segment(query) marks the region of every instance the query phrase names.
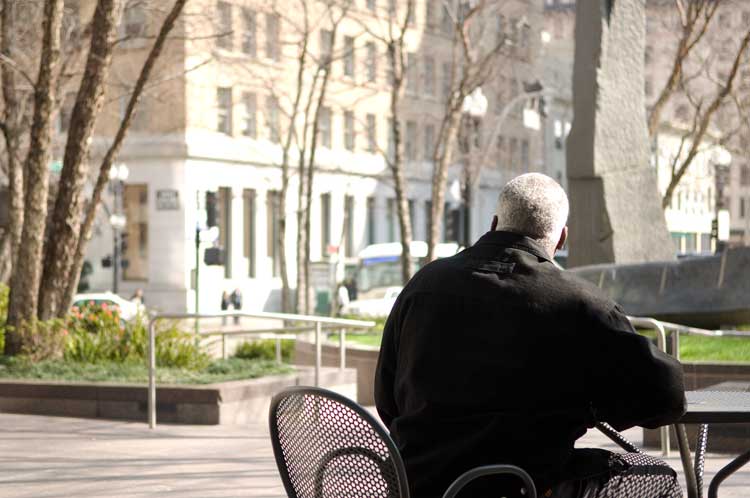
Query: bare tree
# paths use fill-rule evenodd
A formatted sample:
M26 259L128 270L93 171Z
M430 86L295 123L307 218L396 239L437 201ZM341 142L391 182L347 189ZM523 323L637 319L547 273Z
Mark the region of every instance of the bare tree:
M750 30L745 26L738 44L732 43L738 38L717 40L718 31L722 28L715 23L722 10L728 15L734 4L731 0L701 0L695 1L673 0L681 30L675 51L670 72L649 113L649 131L652 138L658 134L663 123L663 113L668 105L679 97L688 111L682 118L686 126L681 135L679 149L670 165L670 178L662 199L662 206L665 210L670 204L677 187L702 149L711 129L720 133L717 142L725 145L741 129L748 130L746 112L740 98L736 94L736 83L740 68L748 56L750 40ZM737 128L729 129L725 126L717 126L717 120L726 109L727 104L734 104L739 123ZM716 46L702 47L717 42L721 44L720 48L730 60L728 67L721 67L715 58L719 50ZM706 48L703 52L699 48Z
M109 173L130 127L139 101L161 55L170 34L174 28L188 0L176 0L162 22L158 33L142 66L113 141L99 164L97 180L91 198L88 202L84 218L76 244L76 250L72 268L69 274L68 285L62 289L65 293L62 302L66 304L58 310L58 314L64 313L72 300L76 290L84 260L86 247L91 237L97 210L101 203L102 194L109 180Z
M5 351L6 355L14 355L22 350L21 327L35 319L37 315L39 286L42 270L42 261L47 210L48 184L48 167L51 137L51 122L55 91L54 76L59 61L60 49L60 27L62 15L62 0L45 0L42 24L42 42L38 74L34 89L34 110L29 149L25 162L24 217L20 243L24 250L18 253L12 279L10 300L7 323L15 330L6 336Z
M68 304L64 299L75 254L80 231L83 203L83 188L88 169L88 156L93 130L104 101L104 86L111 63L114 39L119 21L118 0L99 0L92 19L90 46L85 70L78 92L68 128L68 134L56 200L52 215L49 237L55 242L47 245L44 269L39 293L40 305L38 314L40 319L47 319L67 310Z
M91 22L83 29L62 29L63 1L45 0L42 16L42 37L37 54L34 41L25 44L32 60L39 60L37 80L32 80L20 64L10 36L16 34L7 0L3 5L3 30L0 37L3 69L3 128L7 157L15 157L22 146L20 136L28 135L27 155L20 176L14 175L14 184L23 183L23 215L20 246L24 251L15 251L8 322L12 327L6 335L6 354L16 354L22 350L23 334L19 326L65 313L76 288L95 213L108 180L109 169L124 139L136 105L167 38L187 0L176 0L166 18L145 62L116 136L100 165L97 186L87 206L86 219L81 223L83 205L83 184L87 176L90 141L103 104L118 22L122 0L98 0ZM49 191L48 169L53 131L51 125L62 88L71 82L78 90L67 133L62 173L53 193ZM17 97L24 89L15 83L13 74L20 75L33 90L34 110L31 128L24 131L21 118L24 113ZM88 56L83 74L77 73L78 53L83 37L88 41ZM48 198L56 200L48 221ZM16 214L14 223L21 222ZM62 49L66 55L61 62Z
M445 2L444 7L452 17L452 49L450 85L433 150L433 158L434 171L432 179L432 189L428 244L428 260L435 260L435 248L439 240L442 226L449 163L453 158L455 145L463 107L464 99L475 90L490 80L497 70L509 40L503 33L498 33L488 27L488 20L494 18L490 14L501 8L502 3L489 0L481 0L472 5Z

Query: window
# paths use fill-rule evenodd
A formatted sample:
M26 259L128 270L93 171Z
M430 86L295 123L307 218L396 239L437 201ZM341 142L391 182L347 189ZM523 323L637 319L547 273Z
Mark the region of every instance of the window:
M257 138L257 101L255 93L245 92L243 95L244 119L242 135L248 137L253 138Z
M219 205L219 245L224 251L224 274L225 278L232 278L232 192L230 187L223 187L219 189L218 201Z
M499 13L496 17L496 45L499 46L502 44L506 44L506 32L505 34L506 25L505 16Z
M232 5L223 1L219 1L217 5L217 14L219 26L219 31L217 34L217 46L222 49L229 50L233 49Z
M67 92L62 101L58 115L58 129L59 133L67 133L69 128L71 118L76 98L76 93L72 92Z
M648 44L645 48L644 55L644 63L649 65L652 61L653 57L653 46L649 45Z
M396 235L397 211L396 200L395 198L388 198L387 201L387 211L386 215L387 231L387 242L397 242Z
M256 12L245 7L242 11L244 28L243 32L242 49L243 53L255 57L257 54L257 27Z
M739 201L739 216L741 219L745 219L746 215L746 201L744 198L740 198Z
M530 27L525 24L520 28L520 37L518 45L520 50L523 57L528 57L530 49Z
M355 129L354 116L353 112L349 111L344 111L344 145L347 150L352 151L355 149Z
M450 62L445 62L442 64L441 85L441 95L444 101L447 101L449 96L450 96L452 83L451 66Z
M435 127L432 123L425 126L424 131L424 155L423 153L424 160L428 161L432 160L433 156L433 152L435 139Z
M375 197L367 197L367 241L368 245L376 243L376 222L375 201Z
M367 132L368 152L373 152L373 153L377 151L377 139L376 116L373 114L367 114L366 119Z
M516 168L517 166L516 164L517 158L518 140L515 138L510 139L509 162L511 168Z
M354 239L354 196L346 195L344 200L345 232L345 257L354 257L354 250L356 245Z
M529 141L525 138L521 143L521 164L524 171L528 172L530 168L529 145Z
M374 42L367 42L366 47L366 54L365 69L366 77L368 82L375 82L377 77L377 52L376 47Z
M272 277L278 277L280 274L280 247L278 242L278 238L280 233L280 220L281 214L280 193L277 191L267 191L267 256L271 258Z
M217 89L217 131L228 135L232 135L232 89L228 87L221 87Z
M410 224L410 228L412 236L413 241L415 237L415 220L416 216L415 209L415 201L412 199L408 199L408 208Z
M266 99L266 114L265 118L267 130L267 135L270 141L274 143L280 143L280 110L278 100L275 96L268 96Z
M333 35L332 31L326 30L321 30L320 35L320 56L322 64L326 65L329 64L332 56L333 48Z
M433 96L435 95L435 62L434 58L430 56L426 56L424 60L424 92L426 95Z
M395 157L395 144L394 127L395 123L393 119L389 117L388 124L388 139L387 156L389 161L393 161Z
M376 8L376 0L366 0L366 5L367 9L374 12Z
M750 185L750 165L746 165L741 168L740 173L740 183L742 186L746 186Z
M256 190L248 189L243 189L243 208L244 214L243 218L244 226L243 249L243 256L248 260L248 277L252 278L256 278Z
M281 50L279 37L280 35L280 19L278 15L272 14L266 14L266 54L268 58L274 61L279 61L281 57Z
M148 262L148 186L144 184L125 184L123 192L123 204L126 223L121 240L123 275L123 280L148 280Z
M324 107L320 109L319 121L318 126L318 130L320 145L327 148L331 148L331 111L329 107Z
M417 124L413 121L407 121L406 125L405 144L405 155L407 160L412 160L412 161L417 159Z
M321 259L323 259L327 254L328 247L331 242L331 193L325 193L320 195L321 221Z
M452 33L454 26L454 22L452 18L451 12L449 10L449 6L447 2L442 2L443 7L442 11L441 24L441 30L443 34L448 35Z
M406 81L406 91L415 94L418 92L418 74L417 57L415 53L408 53L407 56Z
M355 60L354 43L354 38L350 36L344 36L344 55L343 59L344 69L344 76L354 77Z
M124 10L122 15L121 32L122 36L129 38L135 38L143 36L145 33L147 18L142 4L137 4L128 5Z
M648 98L649 97L653 95L653 84L650 78L647 77L645 80L644 89L645 94Z
M433 30L435 27L435 23L436 5L440 4L439 0L425 0L425 24L428 30Z
M432 204L431 200L427 200L425 203L425 240L428 240L430 237L431 226L432 214Z

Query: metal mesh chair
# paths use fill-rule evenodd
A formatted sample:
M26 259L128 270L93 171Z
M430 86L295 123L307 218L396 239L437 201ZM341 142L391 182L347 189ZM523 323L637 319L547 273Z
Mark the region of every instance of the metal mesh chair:
M272 399L269 417L272 444L277 465L288 496L295 498L354 497L381 498L410 498L404 464L394 443L386 431L374 417L354 402L334 392L312 387L293 387L280 392Z
M507 474L517 476L523 485L521 492L524 497L531 498L537 498L537 492L532 479L524 470L516 466L510 465L488 465L471 469L460 476L450 485L443 496L443 498L455 498L464 487L474 480L488 475Z

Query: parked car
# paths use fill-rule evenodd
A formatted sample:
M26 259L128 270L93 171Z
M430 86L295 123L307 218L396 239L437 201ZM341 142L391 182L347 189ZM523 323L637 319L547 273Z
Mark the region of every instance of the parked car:
M396 300L402 289L399 285L391 287L375 289L370 294L372 297L365 299L353 300L342 308L342 314L347 315L355 315L365 317L383 317L389 314Z
M100 293L91 293L75 294L73 301L73 306L79 308L92 303L96 305L106 304L109 306L117 307L123 320L127 321L132 319L137 316L139 312L144 312L145 308L141 305L125 299L118 295L111 292L104 292Z

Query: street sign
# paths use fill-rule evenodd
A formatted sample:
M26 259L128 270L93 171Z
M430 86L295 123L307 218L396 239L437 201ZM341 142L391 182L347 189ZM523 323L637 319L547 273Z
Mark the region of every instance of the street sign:
M179 210L180 206L179 197L179 191L174 189L164 189L156 191L156 210Z
M730 215L729 210L724 209L718 212L718 241L728 241L730 237Z

